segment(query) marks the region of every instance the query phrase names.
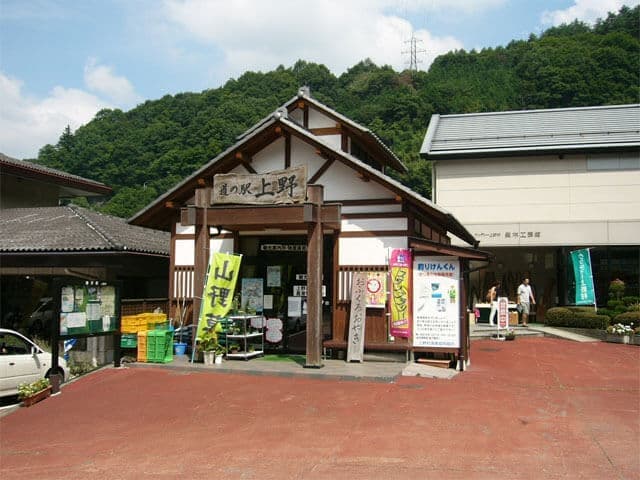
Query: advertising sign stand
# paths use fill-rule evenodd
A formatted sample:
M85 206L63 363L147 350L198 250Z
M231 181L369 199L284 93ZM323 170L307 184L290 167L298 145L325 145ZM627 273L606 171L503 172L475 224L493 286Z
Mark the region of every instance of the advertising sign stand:
M509 297L499 297L497 300L497 333L491 338L498 340L505 340L505 336L502 332L502 330L508 330L509 326L508 298Z

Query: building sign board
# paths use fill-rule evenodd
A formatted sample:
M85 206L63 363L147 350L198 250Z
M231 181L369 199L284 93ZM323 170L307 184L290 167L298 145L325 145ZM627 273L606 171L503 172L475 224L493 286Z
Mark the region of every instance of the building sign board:
M212 204L282 204L303 203L306 199L306 166L302 165L287 169L258 174L216 174L213 178Z
M418 256L414 258L413 277L413 319L413 346L421 347L460 348L460 310L459 305L460 261L455 257L436 257Z
M354 272L351 293L351 304L349 322L349 329L347 355L347 362L356 361L363 362L364 345L365 325L367 294L366 285L368 276L367 272Z

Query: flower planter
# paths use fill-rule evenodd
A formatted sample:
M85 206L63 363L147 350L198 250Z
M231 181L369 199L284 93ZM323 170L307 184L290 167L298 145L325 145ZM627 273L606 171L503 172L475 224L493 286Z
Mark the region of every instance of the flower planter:
M640 345L640 335L631 335L630 338L629 343L635 345Z
M203 357L204 355L204 364L207 365L213 365L215 360L215 351L205 351Z
M28 407L42 400L43 400L51 395L52 387L50 386L28 397L22 398L22 404L26 407Z
M605 341L613 343L617 343L628 344L630 341L630 337L631 336L627 335L606 334Z

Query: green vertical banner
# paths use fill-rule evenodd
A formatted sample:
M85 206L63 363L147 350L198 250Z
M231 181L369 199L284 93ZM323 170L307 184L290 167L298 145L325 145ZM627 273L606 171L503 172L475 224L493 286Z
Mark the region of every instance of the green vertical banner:
M221 318L227 315L231 308L241 262L242 255L220 253L213 253L210 259L200 312L196 337L200 338L204 329L212 327Z
M595 297L593 279L589 249L582 249L570 252L571 259L573 264L574 275L576 284L575 301L575 305L595 305Z

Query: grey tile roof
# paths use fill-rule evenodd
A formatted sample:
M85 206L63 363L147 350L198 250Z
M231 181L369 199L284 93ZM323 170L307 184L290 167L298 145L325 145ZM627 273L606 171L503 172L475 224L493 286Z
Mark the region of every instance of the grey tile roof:
M57 207L17 208L0 210L0 252L109 252L113 251L169 255L170 237L169 233L127 224L124 219L95 212L75 205Z
M483 113L452 115L433 115L428 128L421 150L422 155L436 159L459 156L486 155L507 155L515 153L540 153L562 151L572 151L617 148L640 148L640 104L623 105Z
M34 174L46 177L51 183L70 183L74 185L84 187L89 192L94 192L102 194L111 193L111 188L103 183L76 175L71 174L66 172L23 160L15 159L0 152L0 170L13 167L22 171L26 174Z

